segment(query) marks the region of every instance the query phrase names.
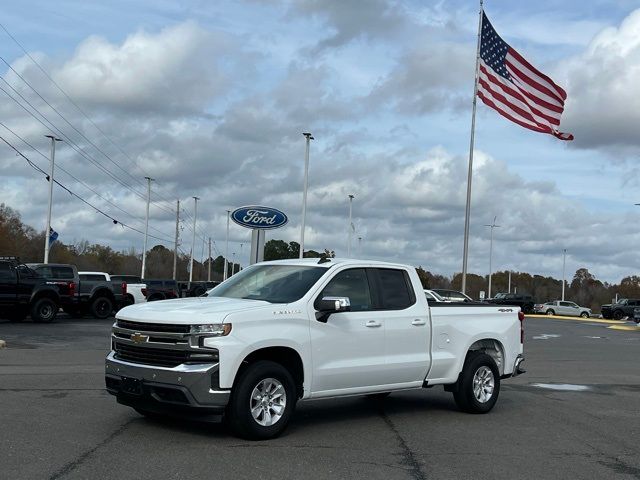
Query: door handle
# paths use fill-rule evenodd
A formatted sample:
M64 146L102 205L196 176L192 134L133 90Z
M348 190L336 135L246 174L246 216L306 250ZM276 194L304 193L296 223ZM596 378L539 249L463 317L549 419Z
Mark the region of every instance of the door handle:
M366 327L373 328L381 327L383 325L379 322L375 321L371 320L372 321L368 321L365 325Z
M422 326L426 324L426 320L416 319L412 321L412 325L417 326Z

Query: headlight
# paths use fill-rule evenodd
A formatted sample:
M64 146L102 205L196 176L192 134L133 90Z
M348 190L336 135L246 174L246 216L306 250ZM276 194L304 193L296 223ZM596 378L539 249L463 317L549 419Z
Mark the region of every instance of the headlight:
M232 328L232 324L228 323L222 324L211 324L195 325L191 325L190 334L197 334L209 336L225 336L230 333Z

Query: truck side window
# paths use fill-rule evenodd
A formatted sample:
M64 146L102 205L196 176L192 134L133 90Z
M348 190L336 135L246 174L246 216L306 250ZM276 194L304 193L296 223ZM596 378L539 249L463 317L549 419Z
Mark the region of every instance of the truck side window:
M16 276L15 272L8 263L0 263L0 281L5 282L15 282L16 278Z
M319 298L328 297L349 297L351 305L351 311L365 311L372 310L372 300L367 276L364 269L350 269L341 272L336 275L323 290Z
M387 269L377 269L380 293L382 297L382 308L386 310L401 310L409 307L414 304L416 300L415 295L412 291L408 277L403 270Z
M74 276L73 269L68 267L57 267L53 266L52 269L52 277L56 279L73 280Z

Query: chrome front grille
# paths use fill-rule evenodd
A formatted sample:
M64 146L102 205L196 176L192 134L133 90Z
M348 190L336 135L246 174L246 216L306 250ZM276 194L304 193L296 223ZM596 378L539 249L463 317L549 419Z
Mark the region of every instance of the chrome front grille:
M190 325L163 324L137 322L117 320L112 332L112 347L115 353L115 358L126 362L172 368L184 364L217 363L219 358L217 349L203 348L198 345L198 337L189 334Z

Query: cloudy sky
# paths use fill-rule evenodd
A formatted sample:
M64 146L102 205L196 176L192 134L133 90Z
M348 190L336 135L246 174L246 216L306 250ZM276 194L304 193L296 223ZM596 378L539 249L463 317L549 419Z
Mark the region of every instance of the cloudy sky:
M353 214L362 252L354 239L352 252L370 258L407 262L447 276L461 270L467 169L478 5L472 1L353 0L137 1L30 0L6 4L0 13L0 66L0 135L41 168L48 170L49 145L44 135L54 133L65 140L56 147L57 180L92 204L133 228L144 230L146 176L153 176L150 230L152 244L173 245L176 198L188 209L181 214L181 251L190 252L194 194L200 197L195 257L201 257L204 237L212 236L218 252L224 253L226 210L249 204L265 204L284 210L291 220L285 228L267 233L267 237L299 241L304 155L304 131L312 131L306 247L347 255L348 194L354 194ZM469 272L488 273L489 224L496 215L493 270L511 269L562 278L562 250L567 249L567 273L585 266L600 279L615 282L640 270L640 169L640 86L640 9L637 1L620 0L512 2L487 0L484 7L496 30L518 51L567 90L568 97L561 130L575 134L574 142L566 142L513 125L479 102L477 116L469 259ZM116 249L142 248L143 236L102 216L56 186L52 224L65 244L85 240L109 244ZM45 227L48 182L5 144L0 141L0 200L18 210L26 222L41 230ZM230 250L247 262L250 232L232 223Z

